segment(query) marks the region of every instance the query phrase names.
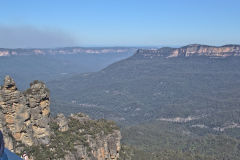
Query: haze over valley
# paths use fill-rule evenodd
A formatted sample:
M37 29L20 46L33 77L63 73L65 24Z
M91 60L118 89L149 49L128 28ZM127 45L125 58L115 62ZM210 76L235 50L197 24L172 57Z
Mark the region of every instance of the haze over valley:
M107 0L71 0L67 1L51 0L34 1L30 0L0 1L1 8L0 13L0 160L157 160L240 160L240 20L239 0L202 0L198 1L188 0L123 0L119 1Z
M240 83L240 70L239 66L240 56L240 45L227 45L218 47L194 44L178 48L172 48L168 47L148 49L126 48L122 48L119 53L119 48L109 48L105 49L97 48L91 48L92 53L88 53L89 49L83 49L86 52L72 53L73 49L66 49L66 53L58 50L52 50L50 54L48 49L44 55L36 55L36 52L30 51L25 53L21 51L16 55L2 56L1 63L4 67L1 71L1 77L4 77L6 73L11 73L18 81L20 88L25 89L25 83L36 78L46 81L51 93L51 114L56 116L59 112L67 115L80 112L90 115L94 119L105 119L114 120L121 128L123 136L123 148L125 157L133 154L135 158L142 154L149 157L149 153L153 153L152 158L162 155L164 152L172 152L176 147L186 151L173 154L170 156L179 156L179 154L189 154L192 156L201 156L204 158L224 157L226 151L223 154L207 153L201 149L209 139L213 139L217 141L221 141L221 136L228 143L236 143L232 146L230 158L234 158L238 151L240 124L240 106L238 87ZM163 136L167 136L169 140L179 144L174 147L170 144L164 144L165 138L158 139ZM193 152L189 152L192 144L200 149ZM224 148L218 148L217 142L212 149L217 152ZM198 144L193 143L197 139L202 142ZM185 138L176 139L176 136L185 136ZM20 70L30 70L25 73ZM104 51L109 50L111 52L101 53ZM14 72L10 72L12 68ZM58 52L53 54L53 51ZM157 143L152 142L157 140Z
M136 48L115 47L103 48L88 48L72 47L67 48L49 49L0 49L0 69L1 67L0 73L1 79L6 75L10 75L17 81L19 89L24 89L28 87L29 83L34 80L41 80L46 82L52 80L60 78L72 76L75 74L90 72L95 72L100 70L114 62L128 57L132 55L136 50Z

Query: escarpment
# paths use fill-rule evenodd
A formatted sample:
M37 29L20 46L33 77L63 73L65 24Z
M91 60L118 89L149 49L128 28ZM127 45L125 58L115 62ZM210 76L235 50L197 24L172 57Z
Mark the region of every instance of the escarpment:
M7 76L6 75L3 86L0 86L0 130L4 133L5 146L12 151L21 155L25 150L32 160L52 159L67 160L76 160L80 159L91 160L116 160L119 158L121 134L118 128L114 122L103 120L91 120L88 116L81 113L76 114L66 117L62 114L58 114L57 117L50 117L50 98L49 91L43 82L35 81L30 84L30 88L23 92L18 90L14 81L11 77Z
M183 57L198 56L217 57L223 57L236 56L240 56L240 45L227 45L218 47L214 46L201 45L197 44L192 44L194 45L189 45L179 48L175 48L165 47L158 49L139 49L136 54L137 55L141 55L145 57L152 57L157 56L169 58L176 57Z

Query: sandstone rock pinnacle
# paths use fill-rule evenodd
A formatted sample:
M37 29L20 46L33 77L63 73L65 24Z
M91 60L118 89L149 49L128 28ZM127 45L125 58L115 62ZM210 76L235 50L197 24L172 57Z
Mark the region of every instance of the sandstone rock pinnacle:
M17 90L16 84L15 83L13 79L8 75L7 75L4 80L4 86L2 86L6 89L13 90L13 91Z
M49 106L50 104L49 97L49 92L44 83L37 81L33 82L30 89L26 90L25 92L21 92L18 90L14 81L10 76L6 76L4 80L4 84L0 91L0 106L1 110L0 129L4 132L5 136L6 147L13 151L18 149L13 147L18 145L15 144L23 144L29 146L40 144L49 144L49 139L50 134L49 121L50 110Z
M117 160L119 157L121 133L115 124L111 122L107 122L106 120L93 120L83 113L73 114L66 118L63 114L58 114L56 118L50 117L50 98L49 91L44 83L39 81L35 81L30 84L30 88L23 92L18 90L14 81L10 76L5 76L4 85L0 87L0 129L4 135L5 147L14 152L20 154L27 150L29 153L30 160L50 159L67 160L76 160L80 159L91 160Z

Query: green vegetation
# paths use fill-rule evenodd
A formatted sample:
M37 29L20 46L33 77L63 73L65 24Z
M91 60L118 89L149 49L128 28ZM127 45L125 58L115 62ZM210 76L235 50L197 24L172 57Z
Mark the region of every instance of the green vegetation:
M176 58L169 59L156 57L153 59L134 56L125 60L113 64L101 71L96 73L75 76L62 80L57 80L47 84L50 88L53 100L52 107L52 111L63 111L67 114L74 112L82 112L90 115L95 118L106 118L115 120L124 125L131 125L148 121L154 120L158 118L168 118L194 116L205 116L200 122L214 127L225 124L227 122L240 122L240 64L239 66L240 58L236 57L232 57L224 59L213 59L204 57ZM90 104L90 106L85 106L85 104ZM67 105L69 110L65 110Z
M136 149L136 148L123 145L120 155L120 160L216 160L216 158L210 156L206 156L194 153L187 152L183 152L178 150L165 150L160 152L154 153L152 153Z
M79 131L77 130L82 129L83 131L82 130L81 134L86 135L95 135L99 133L101 133L105 135L107 135L113 132L114 130L119 129L113 121L108 121L103 119L97 120L91 120L80 123L79 122L77 119L73 119L72 117L69 123L69 128L70 126L69 132Z
M77 151L76 146L83 146L87 148L87 152L88 152L90 157L91 151L91 149L89 145L87 140L87 136L89 136L94 139L97 136L101 136L109 134L113 132L113 130L117 129L117 127L115 123L111 121L101 120L89 120L82 122L80 122L76 119L70 118L69 123L69 130L64 132L59 132L59 127L56 122L51 122L50 125L52 133L49 146L42 145L27 147L25 147L24 151L25 151L32 156L37 160L50 159L55 159L62 158L69 152L73 153Z
M152 123L143 124L131 127L128 127L122 130L123 142L126 146L124 146L121 154L121 158L124 159L124 157L129 157L133 160L142 160L146 159L155 160L170 160L174 159L181 160L221 160L240 160L240 139L234 138L230 136L226 135L226 133L210 134L206 132L204 135L199 135L197 131L192 131L186 126L182 124L163 122L150 122Z
M167 58L157 57L149 58L137 55L113 64L99 72L71 77L64 80L57 80L49 83L54 101L52 110L61 111L68 106L69 110L64 113L68 114L74 112L83 112L88 114L95 118L106 118L115 120L122 126L123 142L126 146L125 150L121 155L129 156L137 160L144 159L174 159L179 160L184 159L203 160L238 160L240 156L239 143L240 145L240 128L227 128L233 124L240 124L240 57L217 58L201 57ZM185 118L190 117L197 117L196 119L182 123L166 122L159 121L160 118L175 118L177 117ZM227 127L223 132L217 129Z

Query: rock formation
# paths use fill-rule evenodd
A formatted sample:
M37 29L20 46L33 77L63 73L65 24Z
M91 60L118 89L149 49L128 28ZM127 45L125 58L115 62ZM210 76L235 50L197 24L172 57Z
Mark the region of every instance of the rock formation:
M65 135L69 137L75 137L72 139L76 140L73 143L75 144L72 151L68 150L62 159L71 160L83 159L88 160L116 160L119 158L120 146L120 142L121 136L120 132L113 123L108 122L104 120L91 120L87 115L80 113L76 114L72 114L67 118L62 114L57 115L57 119L53 120L57 125L56 130L57 135L61 134ZM85 143L81 143L82 140ZM65 145L65 142L61 142ZM67 121L62 121L64 119Z
M147 49L149 50L139 49L136 54L137 55L142 55L145 57L150 57L157 56L169 58L174 57L180 57L199 56L218 57L219 57L240 56L240 45L227 45L219 47L203 45L196 44L190 45L179 48L172 48L166 47L158 49Z
M50 131L49 124L49 117L50 113L49 106L49 92L43 83L36 81L32 83L30 88L25 92L19 92L13 79L8 76L6 76L4 81L4 85L0 89L0 94L1 120L0 124L5 136L6 147L7 147L11 150L16 150L16 146L21 143L25 145L31 146L34 144L48 144L49 142ZM12 136L6 136L10 134Z
M48 159L75 160L81 159L92 160L115 160L119 158L120 144L121 135L115 124L113 122L109 122L105 120L92 120L87 116L81 113L77 114L73 114L67 118L62 114L59 114L56 118L50 117L50 104L49 91L43 82L35 81L30 84L30 88L23 92L18 90L14 81L10 76L5 76L4 85L0 87L0 130L4 133L5 146L12 151L20 154L24 151L27 151L32 160Z

